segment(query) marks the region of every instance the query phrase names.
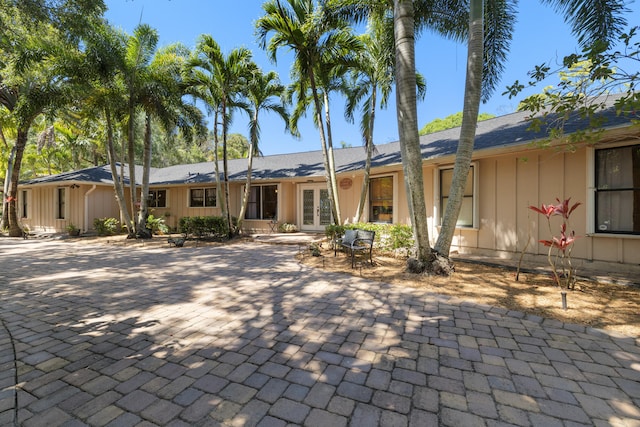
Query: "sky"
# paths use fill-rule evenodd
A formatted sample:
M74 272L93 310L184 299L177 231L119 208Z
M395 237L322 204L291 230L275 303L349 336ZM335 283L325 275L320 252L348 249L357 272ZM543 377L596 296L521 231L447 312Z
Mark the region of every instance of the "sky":
M263 13L262 0L106 0L107 10L106 17L111 24L130 34L140 22L157 29L160 39L159 48L179 41L193 50L200 34L209 34L217 41L225 55L240 46L253 51L253 59L264 72L276 70L284 84L288 84L292 55L285 50L278 52L277 63L271 62L256 40L254 23ZM564 56L577 51L577 42L569 27L553 9L534 0L519 1L519 11L509 55L501 80L492 97L480 107L480 112L499 116L514 112L520 99L536 91L525 91L517 100L501 94L515 81L527 81L527 73L540 63L560 64ZM418 105L418 119L420 128L431 121L462 111L463 105L467 45L446 40L435 34L424 32L416 42L416 68L425 77L427 84L426 96ZM260 148L264 155L320 150L319 132L314 127L310 111L299 123L300 137L296 138L286 133L281 119L275 114L262 115ZM331 104L334 147L343 143L354 147L362 145L358 121L349 124L343 117L344 98L334 97ZM398 137L394 94L386 110L377 110L373 143L380 144L397 141ZM248 136L248 117L244 113L236 112L229 132ZM626 19L636 26L640 15L640 3L633 1L629 5L633 12Z

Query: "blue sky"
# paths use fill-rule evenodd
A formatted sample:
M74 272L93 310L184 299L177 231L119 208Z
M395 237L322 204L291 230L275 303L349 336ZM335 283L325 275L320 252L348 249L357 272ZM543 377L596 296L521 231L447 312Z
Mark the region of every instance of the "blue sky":
M278 62L274 65L259 47L254 34L254 23L263 13L261 0L239 0L235 1L213 0L106 0L108 9L106 16L110 23L130 34L139 23L145 23L158 30L161 47L179 41L193 49L200 34L211 34L227 55L235 47L246 47L252 51L254 60L264 71L276 70L284 84L289 83L291 56L284 51L278 53ZM544 62L556 64L567 54L576 51L576 41L566 24L549 6L541 5L539 1L527 0L520 2L519 13L508 61L500 83L492 98L479 108L481 112L502 115L515 111L518 101L501 95L505 88L516 80L527 81L526 73L536 65ZM416 67L427 80L427 96L418 105L419 126L462 110L467 46L442 39L436 35L426 32L421 35L416 44ZM281 119L275 115L263 115L261 123L261 149L264 155L320 150L318 132L309 115L299 123L301 138L294 138L286 133ZM334 144L339 147L342 141L355 147L362 144L358 123L347 123L343 117L344 99L336 97L332 104L332 121ZM377 145L398 140L394 94L388 108L377 113L374 138ZM230 132L247 135L248 116L236 112ZM640 9L637 1L629 5L633 11L627 19L636 25Z

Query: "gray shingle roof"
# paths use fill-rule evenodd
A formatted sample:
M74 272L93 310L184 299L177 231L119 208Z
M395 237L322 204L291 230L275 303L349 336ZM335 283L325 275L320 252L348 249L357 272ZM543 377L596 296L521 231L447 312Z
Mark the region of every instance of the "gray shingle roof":
M478 123L474 148L476 151L524 145L547 137L548 129L543 129L539 132L528 131L529 123L526 119L530 113L517 112L484 121ZM252 176L252 180L279 180L291 178L313 178L325 176L322 152L318 151L265 156L254 158ZM207 162L152 169L150 182L153 186L192 183L215 183L214 162ZM423 159L432 159L455 154L460 131L459 127L420 137ZM113 184L108 165L24 181L23 184L35 184L70 181L92 183ZM334 150L336 172L341 173L364 169L365 152L362 146ZM372 159L372 167L376 167L401 164L400 147L399 142L376 145L377 152ZM616 115L613 104L617 96L612 96L607 100L612 106L600 113L606 118L605 128L611 128L630 125L630 117ZM247 159L234 159L228 161L230 181L244 181L246 177ZM565 133L569 134L588 125L588 120L573 116L565 125ZM136 177L139 181L142 176L142 167L136 166ZM128 181L128 173L125 169L125 174Z

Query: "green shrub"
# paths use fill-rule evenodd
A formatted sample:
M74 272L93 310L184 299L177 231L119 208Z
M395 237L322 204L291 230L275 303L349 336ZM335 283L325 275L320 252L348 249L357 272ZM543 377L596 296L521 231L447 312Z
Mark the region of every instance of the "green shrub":
M181 217L178 226L180 233L187 235L191 235L198 238L208 237L219 238L228 238L229 232L228 226L225 218L220 216L196 216L192 217ZM233 222L237 219L231 218Z
M146 224L146 228L150 230L152 234L166 234L169 232L169 228L166 224L163 218L156 217L151 214L147 217Z
M93 222L94 228L96 230L97 234L101 236L112 235L116 233L118 229L119 221L114 218L108 218L95 218Z

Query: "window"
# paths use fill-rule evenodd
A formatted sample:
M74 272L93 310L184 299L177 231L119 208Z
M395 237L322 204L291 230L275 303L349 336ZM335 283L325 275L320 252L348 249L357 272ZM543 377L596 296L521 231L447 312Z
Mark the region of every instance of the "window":
M602 233L640 234L640 145L627 146L595 150L595 233Z
M393 223L393 179L392 175L387 177L372 178L369 185L370 213L369 217L371 222Z
M217 203L216 202L216 187L211 187L209 188L194 188L190 189L190 198L189 207L215 207Z
M277 218L277 185L257 185L255 186L251 186L249 198L246 215L245 215L247 219L273 219Z
M28 194L29 194L27 190L23 190L21 193L21 218L28 218Z
M56 212L56 219L64 219L66 211L66 188L62 187L57 189Z
M474 227L475 223L474 219L476 210L474 193L475 185L476 165L471 165L465 186L462 204L456 226L459 227ZM440 216L439 223L442 224L442 220L449 197L453 175L453 168L444 168L439 170L439 193L440 197L439 204L439 208Z
M157 208L162 208L167 207L167 190L150 190L149 193L148 207Z

